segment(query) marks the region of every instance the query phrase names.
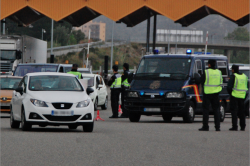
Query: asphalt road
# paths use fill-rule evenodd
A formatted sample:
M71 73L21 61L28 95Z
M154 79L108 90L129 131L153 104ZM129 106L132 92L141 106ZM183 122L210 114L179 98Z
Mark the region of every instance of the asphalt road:
M1 166L35 165L40 166L60 165L64 166L91 165L121 165L125 166L140 165L193 165L210 165L245 166L249 165L249 119L247 119L247 127L245 132L240 131L234 132L228 130L231 126L231 120L229 115L221 125L221 132L215 132L213 126L213 119L210 118L210 132L199 132L198 130L201 126L201 117L195 118L195 123L191 124L183 123L181 118L175 117L171 123L164 123L161 116L142 116L140 123L132 123L125 119L111 119L107 118L111 115L111 110L109 109L104 111L100 111L101 118L105 119L105 121L99 121L95 122L94 133L86 133L82 132L82 127L79 127L75 130L70 130L66 127L51 127L41 128L34 125L32 131L24 132L19 129L11 129L9 125L9 118L1 118Z

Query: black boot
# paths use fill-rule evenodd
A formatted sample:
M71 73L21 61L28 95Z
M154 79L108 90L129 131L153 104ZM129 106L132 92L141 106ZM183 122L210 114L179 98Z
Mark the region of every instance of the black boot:
M228 130L232 131L237 131L239 129L237 128L233 127Z
M209 131L209 127L203 127L198 130L200 131Z

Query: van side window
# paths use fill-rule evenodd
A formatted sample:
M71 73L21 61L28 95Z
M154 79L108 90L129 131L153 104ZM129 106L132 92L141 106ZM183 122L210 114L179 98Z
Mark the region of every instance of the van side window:
M225 61L217 61L217 68L222 72L222 76L227 76L228 72L227 66L227 62Z
M197 60L195 61L196 63L196 72L200 74L201 76L203 73L201 60Z
M205 60L204 62L205 66L205 70L209 68L208 65L208 60Z

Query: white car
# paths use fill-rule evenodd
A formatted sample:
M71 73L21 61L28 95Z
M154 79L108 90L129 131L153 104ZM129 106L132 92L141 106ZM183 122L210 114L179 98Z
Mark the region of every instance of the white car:
M98 106L101 106L102 110L106 110L108 106L108 97L107 88L102 77L100 75L94 74L82 74L83 79L88 80L88 87L94 89L94 92L89 95L92 100L93 101L95 110L99 109L98 108Z
M20 82L17 89L13 91L11 103L10 108L10 122L11 128L19 128L21 122L21 129L25 131L32 129L32 125L39 125L40 127L44 127L48 125L58 126L61 125L65 125L69 127L69 129L76 129L79 125L83 126L83 132L92 132L94 124L94 107L93 103L90 97L86 94L94 91L90 88L84 89L84 88L79 81L74 75L70 74L63 73L43 72L38 73L32 73L26 74Z

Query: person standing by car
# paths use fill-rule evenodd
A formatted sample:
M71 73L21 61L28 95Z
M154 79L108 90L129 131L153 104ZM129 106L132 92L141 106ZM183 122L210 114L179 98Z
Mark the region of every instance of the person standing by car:
M223 80L221 71L215 68L216 62L215 60L209 60L208 62L208 66L209 68L205 70L204 74L201 77L201 82L204 86L203 103L202 102L203 112L203 124L202 128L199 129L199 131L209 131L209 127L208 123L209 117L209 109L210 103L211 103L214 114L214 118L215 126L216 131L220 131L220 114L219 109L220 105L219 96L219 91L220 93L222 89L221 85Z
M78 79L82 79L83 78L81 73L77 71L78 67L78 65L77 64L73 64L72 66L72 70L69 72L66 73L71 74L72 74L76 76Z
M123 69L124 71L122 77L122 85L121 94L121 98L122 106L121 104L122 109L122 113L123 112L121 116L119 117L122 118L128 118L128 110L125 109L124 104L124 100L125 90L129 88L130 85L128 81L128 77L130 73L129 70L129 65L128 63L124 63L123 65Z
M248 78L244 73L240 73L239 70L239 66L237 65L233 65L231 69L232 69L232 74L230 77L227 87L228 92L230 95L230 106L232 117L232 128L228 129L231 131L236 131L238 130L237 119L238 121L238 116L237 112L239 112L240 123L241 131L245 131L246 121L244 105L244 101L246 96L246 92L248 89Z
M110 86L111 92L111 103L112 111L113 115L108 118L118 118L118 113L119 101L119 97L121 90L122 79L120 74L118 74L118 67L119 66L115 65L112 67L114 75L112 76L108 82L108 86Z

